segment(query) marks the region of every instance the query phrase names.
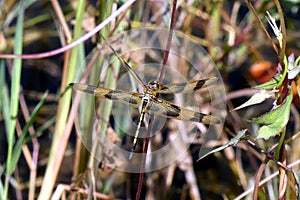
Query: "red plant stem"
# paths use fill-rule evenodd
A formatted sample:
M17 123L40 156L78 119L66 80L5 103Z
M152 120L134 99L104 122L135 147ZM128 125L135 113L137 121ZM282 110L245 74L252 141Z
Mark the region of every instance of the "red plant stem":
M171 45L173 33L175 23L174 23L176 15L177 0L173 0L172 14L171 16L170 31L168 37L167 45L166 48L166 52L165 52L162 66L158 80L158 81L160 84L164 76L166 69L166 65L169 55L169 53ZM151 122L150 120L147 133L147 137L146 137L144 146L143 151L142 161L140 171L139 181L138 185L138 189L136 195L136 200L139 200L140 198L143 183L144 173L145 171L146 155L148 148L150 140L151 126Z
M162 66L158 80L159 84L162 81L166 70L166 65L169 55L172 39L174 27L175 25L176 11L177 4L177 0L173 0L173 4L171 18L170 29L167 42L166 51L164 55L163 63Z
M256 176L254 188L253 195L253 200L257 200L258 198L258 193L259 183L261 179L263 173L266 167L266 165L270 159L267 157L266 157L262 164L260 166Z
M279 166L285 170L292 171L292 168L291 168L287 166L281 162L277 160L276 159L273 154L271 150L271 152L267 152L260 147L255 143L248 139L246 139L247 143L250 144L253 148L257 150L261 153L262 153L268 158L273 161ZM272 148L272 149L276 147L277 145Z
M145 171L146 155L148 148L150 140L151 130L151 126L152 124L150 120L147 133L147 136L145 140L145 144L143 149L143 153L141 165L139 177L138 189L137 190L136 196L136 200L139 200L140 198L141 193L143 184L144 175Z

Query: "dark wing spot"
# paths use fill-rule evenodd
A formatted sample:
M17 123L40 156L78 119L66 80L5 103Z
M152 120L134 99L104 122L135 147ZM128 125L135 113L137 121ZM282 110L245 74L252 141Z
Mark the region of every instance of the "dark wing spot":
M174 104L172 105L168 105L171 107L179 113L180 111L181 113L181 111L180 107Z
M168 111L162 113L166 116L171 117L179 117L180 113L168 110Z
M135 99L127 97L126 96L123 100L131 104L135 104L135 105L139 103L135 100Z
M172 110L168 110L162 113L165 115L169 117L176 117L180 116L181 110L179 106L175 105L168 105L174 109Z
M105 97L105 98L113 100L119 100L118 94L122 93L119 91L111 91L104 95Z
M199 80L196 85L194 89L194 90L198 90L202 88L202 87L206 81L206 79L202 79L204 80Z
M168 90L169 88L165 86L162 85L161 88L161 90Z
M146 107L146 110L150 111L155 112L159 111L161 108L155 105L150 105Z
M192 121L198 122L202 122L203 117L207 115L200 113L195 113L193 118L189 119Z
M159 91L158 89L158 93L165 93L163 92L168 93L173 93L173 91L172 91L167 87L162 85L160 89Z
M94 94L94 90L95 91L97 87L95 86L89 85L88 84L84 90L81 90L87 93Z

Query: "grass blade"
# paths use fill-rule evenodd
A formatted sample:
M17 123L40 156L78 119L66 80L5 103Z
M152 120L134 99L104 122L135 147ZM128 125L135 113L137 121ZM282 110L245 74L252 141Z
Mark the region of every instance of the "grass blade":
M16 144L12 154L13 156L11 161L11 165L9 169L7 169L8 173L12 174L18 162L20 155L21 155L22 147L26 140L26 137L29 129L33 124L40 110L44 104L48 95L48 92L45 92L41 100L37 106L35 108L31 116L29 121L28 121L23 129L22 134L19 138ZM30 138L32 138L31 136Z
M16 58L13 63L12 78L11 92L10 107L9 125L7 134L8 144L8 152L6 166L6 173L4 191L4 195L2 199L7 199L9 180L12 172L11 168L12 160L12 156L13 146L15 138L14 137L16 124L16 120L18 111L19 95L20 89L21 69L22 65L22 61L20 58ZM23 42L23 30L24 12L24 8L20 7L19 14L17 18L16 30L15 37L14 54L22 54Z

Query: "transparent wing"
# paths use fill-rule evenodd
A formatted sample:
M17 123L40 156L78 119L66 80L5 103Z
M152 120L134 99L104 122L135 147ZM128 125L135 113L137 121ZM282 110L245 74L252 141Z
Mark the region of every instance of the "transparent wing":
M93 94L94 96L108 99L120 102L131 106L135 108L138 108L142 101L142 94L133 92L128 92L120 90L114 90L106 88L99 87L91 85L76 83L71 83L70 86L71 86L75 89L86 93Z
M216 82L217 80L216 76L211 78L203 79L190 82L180 83L169 84L165 85L161 85L160 89L156 92L158 93L163 94L169 94L183 92L189 92L201 89L204 86L208 86Z
M218 119L218 118L211 115L205 114L187 109L181 107L177 105L159 98L153 97L149 103L147 105L145 109L145 112L152 114L156 114L157 115L176 119L185 121L189 121L200 122L206 124L218 124L222 122Z
M185 121L189 121L200 122L206 124L218 124L221 122L218 118L211 115L205 114L187 109L181 107L177 105L162 99L152 96L151 99L143 110L148 113L166 117L168 118L172 118ZM115 90L89 85L77 83L71 83L70 86L77 90L82 91L86 93L92 94L98 97L104 98L120 102L131 106L137 109L141 104L143 95L139 93L131 92L127 92L119 90Z

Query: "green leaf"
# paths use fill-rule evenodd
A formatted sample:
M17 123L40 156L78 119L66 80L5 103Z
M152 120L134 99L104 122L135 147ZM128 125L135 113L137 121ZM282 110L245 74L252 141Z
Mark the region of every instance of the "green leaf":
M282 128L278 123L273 123L275 124L265 125L267 126L262 126L258 131L258 137L256 138L260 139L261 138L266 140L277 135L277 134L281 132Z
M32 114L29 121L27 123L23 129L22 134L18 139L18 140L14 148L12 155L13 155L12 158L10 168L9 168L7 173L11 175L14 171L17 164L20 156L21 154L23 144L25 144L27 134L29 129L33 124L40 110L44 104L48 95L48 92L45 92L41 100L32 113ZM31 139L34 136L30 136Z
M232 110L237 110L245 107L253 105L258 104L271 97L271 95L264 90L262 90L252 96L248 101L234 109Z
M221 151L230 146L234 146L246 137L245 136L247 130L245 129L243 130L239 131L237 135L233 138L226 144L219 147L215 149L210 151L204 155L199 158L198 160L202 159L207 156L216 152L217 152Z
M284 108L281 104L280 106L273 110L257 118L252 119L251 122L256 124L265 125L274 123L278 118L284 110Z
M298 56L294 64L296 66L300 65L299 64L300 58L300 56Z
M15 133L17 114L18 114L19 98L21 76L22 60L19 58L15 58L13 61L13 66L11 74L11 89L10 87L11 94L9 106L9 118L8 125L7 140L8 146L7 150L6 169L7 169L5 177L4 192L2 199L7 199L8 190L9 184L9 180L12 173L10 169L12 169L11 164L13 157L12 153L13 149L13 145L15 141L15 136L14 138ZM24 1L20 1L20 8L16 22L16 30L14 39L14 54L18 55L22 54L23 44L23 28L24 14L24 10L22 6L24 3Z
M293 94L291 90L290 91L290 95L288 95L286 101L280 105L275 109L257 118L252 120L253 123L258 124L264 124L262 125L272 124L274 123L285 114L289 114L290 106L291 103L293 98ZM289 113L286 113L287 112Z
M270 90L276 87L278 83L279 83L282 77L282 75L280 74L276 74L272 79L267 82L260 85L254 87L254 89L261 89Z
M290 106L292 102L293 96L292 90L290 88L290 93L287 97L286 101L278 107L270 112L254 120L253 119L253 123L261 124L265 124L258 131L258 138L268 139L275 136L282 131L282 130L286 125L288 122L290 114Z
M9 93L7 85L5 82L5 71L4 60L0 60L0 88L1 86L0 95L1 98L0 103L1 104L0 111L0 116L1 114L4 119L5 127L6 134L7 133L9 132L10 111L9 101Z

